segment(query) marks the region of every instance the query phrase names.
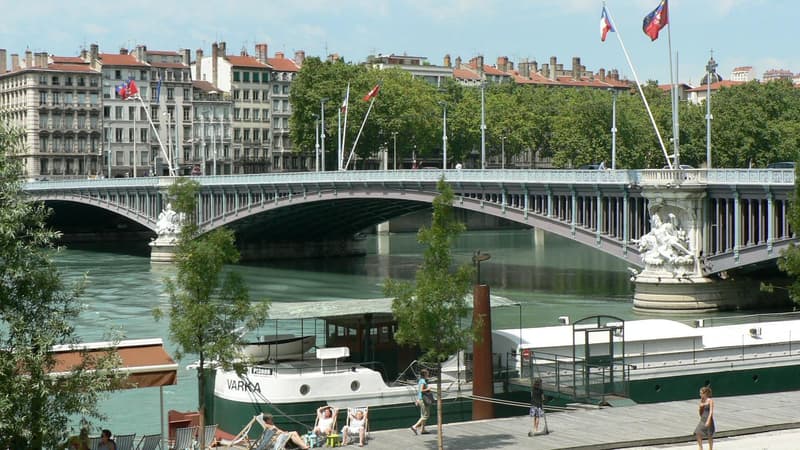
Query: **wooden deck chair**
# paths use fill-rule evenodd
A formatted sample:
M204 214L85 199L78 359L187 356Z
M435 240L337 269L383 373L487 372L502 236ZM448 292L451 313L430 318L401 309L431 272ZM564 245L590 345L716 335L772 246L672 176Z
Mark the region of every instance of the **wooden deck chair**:
M290 439L291 435L287 432L283 432L278 435L275 440L273 445L266 448L269 450L284 450L286 445Z
M195 437L197 433L197 427L187 427L183 428L177 428L175 431L175 440L174 445L170 448L173 450L194 450L195 442Z
M348 408L347 411L346 424L342 430L342 437L344 440L346 436L348 441L352 438L355 439L359 439L359 435L356 431L355 433L351 431L351 420L358 412L362 412L364 416L364 420L365 442L369 436L369 417L368 415L369 411L369 407L356 407L354 408Z
M116 435L113 437L115 444L117 450L134 450L135 434L128 434L126 435Z
M102 439L98 436L94 437L90 437L89 440L89 449L92 450L97 450L101 440Z
M242 430L238 433L230 440L224 439L220 442L228 448L232 448L236 446L250 449L254 443L249 437L250 430L255 423L259 423L266 432L266 425L262 418L262 414L257 414L244 426Z
M215 442L215 438L217 427L216 423L212 425L206 425L204 428L204 439L205 449L210 449Z
M153 434L151 435L143 435L136 448L136 450L162 450L161 443L161 434Z

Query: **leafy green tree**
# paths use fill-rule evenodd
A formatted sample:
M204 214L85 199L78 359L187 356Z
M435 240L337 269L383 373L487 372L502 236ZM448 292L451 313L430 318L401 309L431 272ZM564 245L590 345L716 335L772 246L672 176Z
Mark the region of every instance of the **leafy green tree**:
M116 379L112 371L119 362L114 351L101 358L91 358L84 352L82 362L65 376L55 377L49 376L57 366L50 349L55 345L80 343L72 324L82 309L78 299L83 283L66 286L51 258L58 233L46 227L46 219L50 211L44 204L26 199L21 190L22 171L21 160L14 154L21 150L22 134L9 128L0 120L0 448L27 449L55 448L67 438L71 415L81 415L86 426L88 418L104 419L97 407L97 402L103 392L114 387Z
M442 363L455 353L466 348L473 335L472 329L463 327L461 321L469 312L464 298L469 292L474 269L467 263L454 269L451 249L455 239L466 227L455 218L452 204L454 195L452 190L442 177L437 186L439 194L434 200L431 228L422 227L418 234L418 241L425 246L423 262L416 274L415 284L388 279L384 286L385 295L394 298L392 307L393 313L398 322L398 330L394 337L398 343L417 345L425 352L421 359L436 365L439 375ZM442 430L442 395L437 396L438 447L443 449ZM441 394L441 374L437 378L437 391Z
M269 303L265 301L251 302L247 288L240 274L225 269L226 265L238 263L240 257L232 231L222 227L201 235L194 219L199 183L180 177L169 189L170 198L174 205L174 210L183 218L175 255L176 276L165 280L169 301L169 335L177 346L176 357L181 360L187 354L197 355L198 405L202 427L205 419L206 370L218 364L227 369L233 368L241 373L244 369L239 350L243 342L243 336L262 325L267 318ZM154 309L154 315L158 320L164 315L160 309Z

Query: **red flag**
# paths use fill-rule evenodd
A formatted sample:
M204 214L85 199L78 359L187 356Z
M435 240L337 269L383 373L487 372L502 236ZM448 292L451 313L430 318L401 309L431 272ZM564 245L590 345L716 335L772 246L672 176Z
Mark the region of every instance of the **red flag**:
M363 101L369 101L373 99L373 98L377 96L380 89L380 84L376 84L363 98Z
M601 15L600 27L601 37L601 41L604 42L606 38L608 32L615 32L614 28L607 14L606 8L604 6Z
M668 15L668 0L662 0L656 8L643 19L643 30L646 35L650 37L652 41L657 40L660 30L669 24Z
M127 90L127 85L124 81L122 84L117 86L116 88L116 92L120 98L124 100L126 99L128 95Z
M127 93L129 97L136 96L139 92L138 88L135 82L135 80L131 79L130 79L128 83Z

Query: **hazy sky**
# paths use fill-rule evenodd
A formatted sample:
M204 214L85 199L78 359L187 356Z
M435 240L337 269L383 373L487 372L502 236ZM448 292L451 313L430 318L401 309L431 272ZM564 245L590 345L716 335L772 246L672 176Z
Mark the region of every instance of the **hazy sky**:
M624 77L633 78L616 35L611 34L603 44L599 37L599 19L603 2L598 0L231 0L224 1L148 0L129 1L47 0L30 1L0 0L0 47L21 55L27 49L65 56L78 54L81 48L97 42L102 52L116 52L121 48L144 44L152 50L203 49L208 54L213 41L227 41L228 52L239 53L244 46L252 55L255 42L267 42L271 56L276 50L291 55L297 49L312 57L336 52L350 61L363 61L368 54L394 53L428 57L433 64L441 64L445 53L466 60L481 53L490 64L502 55L516 62L524 58L547 63L552 55L568 68L574 55L590 70L617 68ZM759 78L766 69L781 68L800 73L800 53L793 49L795 25L800 13L800 2L793 0L670 0L672 50L678 53L679 79L684 82L697 83L702 76L712 48L719 67L718 71L726 80L735 66L753 65ZM652 79L669 82L669 54L666 27L657 41L651 42L641 29L643 17L658 5L658 0L610 0L606 3L641 81Z

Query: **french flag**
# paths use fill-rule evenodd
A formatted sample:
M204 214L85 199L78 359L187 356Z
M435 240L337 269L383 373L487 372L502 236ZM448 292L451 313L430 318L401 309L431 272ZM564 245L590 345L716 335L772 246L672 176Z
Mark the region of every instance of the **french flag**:
M608 16L607 11L605 7L603 7L601 15L600 28L601 37L601 41L604 42L609 32L615 32L614 28Z
M116 88L116 92L119 97L124 100L128 97L127 83L123 82L122 84L117 86Z
M138 88L133 78L130 78L127 84L127 95L128 97L132 97L138 94L139 92Z

